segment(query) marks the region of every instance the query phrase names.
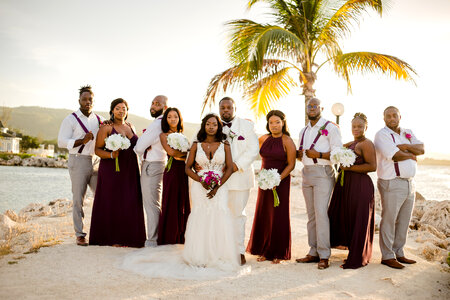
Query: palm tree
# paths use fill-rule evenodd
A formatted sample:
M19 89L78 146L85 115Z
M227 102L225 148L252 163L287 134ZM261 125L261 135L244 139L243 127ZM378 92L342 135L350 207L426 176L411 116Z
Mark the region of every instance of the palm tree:
M396 79L414 82L412 75L417 73L408 63L394 56L370 52L357 52L343 53L339 44L343 38L348 37L354 24L358 24L362 15L372 8L381 16L383 9L382 0L250 0L247 5L249 9L258 2L267 2L272 10L275 24L262 24L247 19L233 20L226 24L231 35L228 54L232 67L211 78L203 104L203 112L207 105L211 108L215 103L215 97L219 91L240 88L244 90L244 97L249 101L252 110L257 117L265 115L281 97L288 95L292 89L301 86L305 101L305 107L308 100L315 96L314 84L318 73L324 65L330 65L338 75L346 80L348 93L351 93L350 75L357 73L380 72ZM305 125L307 121L305 113Z

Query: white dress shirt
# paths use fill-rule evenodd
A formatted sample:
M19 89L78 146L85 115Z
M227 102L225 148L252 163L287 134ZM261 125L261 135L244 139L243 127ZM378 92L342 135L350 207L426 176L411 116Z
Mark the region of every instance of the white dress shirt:
M331 160L317 158L317 164L314 164L313 158L308 158L305 153L305 150L309 150L311 145L315 139L320 129L327 121L326 119L320 118L318 122L312 127L310 121L305 128L300 131L299 139L299 143L301 143L303 132L306 130L304 137L303 144L303 153L302 162L305 166L308 165L331 165ZM313 149L319 152L329 152L334 149L342 147L342 140L340 130L334 123L330 122L325 129L328 131L328 135L323 135L319 137Z
M411 130L400 128L400 135L387 127L384 127L376 133L374 141L377 158L377 172L378 178L389 180L397 178L394 165L392 158L400 149L396 145L403 144L422 144L424 143L417 139ZM400 174L400 178L412 178L415 176L417 165L417 161L410 159L399 161L398 163ZM406 137L407 133L411 135L411 140Z
M146 129L142 136L138 140L134 149L134 150L142 159L150 162L153 161L165 161L167 157L167 154L161 144L160 139L160 135L162 132L161 125L161 121L163 116L161 115L154 120ZM152 149L148 150L145 160L143 157L145 151L150 145Z
M83 138L86 134L85 132L75 117L71 113L63 120L59 131L58 138L58 147L65 148L69 150L69 154L77 154L81 146L75 147L74 146L75 141ZM99 123L96 116L93 112L87 118L79 109L75 113L87 129L93 133L94 139L85 144L83 151L79 154L83 155L88 155L92 156L95 152L95 146L96 138L99 128ZM99 116L102 121L105 119L103 117Z

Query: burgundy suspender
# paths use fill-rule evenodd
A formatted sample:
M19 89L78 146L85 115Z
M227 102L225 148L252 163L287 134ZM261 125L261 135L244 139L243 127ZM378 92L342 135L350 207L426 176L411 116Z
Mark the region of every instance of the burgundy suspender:
M400 177L400 174L398 162L394 162L394 166L395 172L397 177ZM395 142L395 138L393 134L391 132L391 137L392 137L394 144Z
M314 140L309 149L313 149L316 143L322 134L321 135L320 129L317 135ZM307 127L306 126L303 132L299 149L300 151L303 150L304 136L307 129ZM321 128L326 128L326 127L330 122L331 121L327 121ZM314 164L318 164L316 163L318 162L316 158L313 158L313 159Z
M88 133L89 131L83 123L76 114L74 111L72 114L78 122L79 124L82 128L85 133ZM83 150L85 146L84 144L79 148L78 153L82 153ZM98 121L99 125L102 124L101 120L99 116L95 114L96 117Z

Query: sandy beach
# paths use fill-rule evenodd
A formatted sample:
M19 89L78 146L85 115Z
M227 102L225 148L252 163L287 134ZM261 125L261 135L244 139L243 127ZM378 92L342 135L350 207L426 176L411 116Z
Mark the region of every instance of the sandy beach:
M40 248L37 253L25 254L15 252L0 258L0 299L32 299L41 298L64 299L87 298L118 299L193 299L201 298L228 299L233 297L263 299L450 299L450 279L448 266L438 261L427 261L420 253L420 244L410 237L405 249L407 257L417 260L417 265L408 265L402 270L395 270L379 264L381 258L378 242L378 234L375 235L373 258L368 266L355 270L344 270L339 267L346 256L347 251L332 249L330 269L318 270L316 264L297 264L294 259L307 253L306 215L304 202L300 187L293 185L291 191L292 260L274 266L271 262L256 262L256 257L247 254L247 260L252 269L250 274L237 278L227 278L211 281L197 281L166 279L154 279L121 270L114 266L122 261L124 255L136 249L91 246L81 247L76 245L72 227L71 213L60 216L46 216L34 218L29 221L37 228L61 243L54 246ZM247 208L248 219L246 231L247 239L250 233L256 201L256 189L253 189ZM91 205L87 205L86 224L89 229Z

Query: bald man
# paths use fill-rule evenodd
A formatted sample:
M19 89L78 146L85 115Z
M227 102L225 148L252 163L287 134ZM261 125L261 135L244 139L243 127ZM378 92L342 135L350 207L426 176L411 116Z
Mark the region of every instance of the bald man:
M403 249L406 242L408 228L415 200L415 189L413 180L416 172L417 165L415 156L424 154L424 144L418 140L410 129L401 128L399 125L401 118L398 108L390 106L385 109L383 114L384 120L386 126L377 132L374 141L376 150L377 160L378 189L381 197L382 211L379 240L382 257L381 263L391 268L400 269L405 267L400 263L409 264L417 263L413 260L406 258Z
M160 133L162 133L161 125L161 121L164 112L167 108L168 97L162 95L158 95L153 99L150 110L150 114L155 120L148 126L143 134L138 140L134 149L135 151L143 160L141 168L141 188L144 208L146 213L147 233L147 239L145 243L145 247L157 247L157 242L158 226L161 209L161 196L163 175L166 161L166 153L163 148L160 141Z
M308 218L307 228L308 234L308 243L310 247L309 253L303 258L295 260L300 263L311 263L318 262L318 269L325 269L329 267L329 258L331 253L330 246L330 233L328 213L328 207L335 182L335 173L330 160L330 154L333 149L342 147L341 134L337 125L321 117L322 109L320 99L313 98L308 101L306 110L309 121L308 125L300 132L300 144L298 152L298 157L302 162L304 166L302 173L303 180L302 185L302 189L305 201Z

